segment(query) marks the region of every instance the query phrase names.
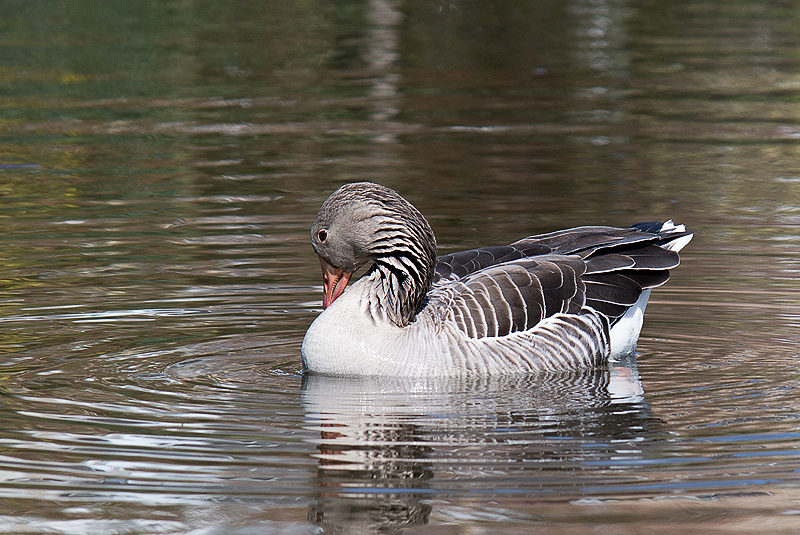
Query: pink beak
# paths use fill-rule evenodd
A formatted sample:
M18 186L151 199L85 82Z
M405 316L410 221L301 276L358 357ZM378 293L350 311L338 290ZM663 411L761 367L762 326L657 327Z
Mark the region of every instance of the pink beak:
M331 304L343 293L348 282L353 272L346 272L341 269L332 266L320 257L320 262L323 275L323 309L326 309Z

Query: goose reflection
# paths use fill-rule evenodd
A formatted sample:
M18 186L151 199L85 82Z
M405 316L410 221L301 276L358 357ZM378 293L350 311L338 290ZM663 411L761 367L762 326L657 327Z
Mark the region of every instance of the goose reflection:
M308 518L329 532L391 532L427 522L432 509L432 500L456 494L480 492L527 493L542 492L577 484L569 475L570 469L582 470L584 466L615 455L623 441L627 451L644 436L656 433L661 423L652 417L644 398L635 359L631 357L608 367L567 373L463 379L335 377L310 374L303 377L302 394L307 426L313 433L312 441L317 445L317 501Z

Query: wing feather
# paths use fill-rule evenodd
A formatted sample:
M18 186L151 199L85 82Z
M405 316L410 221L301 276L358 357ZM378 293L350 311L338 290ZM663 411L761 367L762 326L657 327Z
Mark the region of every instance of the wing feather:
M639 299L643 290L661 285L669 279L669 270L679 265L679 254L667 248L682 237L687 243L692 234L671 223L651 223L647 222L624 229L609 227L582 227L528 237L506 246L489 247L453 253L438 258L432 295L448 296L448 310L458 328L471 338L501 337L513 332L529 330L548 318L560 313L580 315L590 307L605 316L611 326Z
M605 273L601 275L588 275L584 277L584 281L587 288L587 292L593 300L600 300L611 303L626 306L631 306L635 304L641 294L642 288L636 281L620 273Z
M453 284L451 290L458 295L450 304L456 324L470 337L500 336L532 328L545 318L558 313L581 309L584 304L585 286L577 274L585 271L585 264L578 256L566 257L556 255L548 255L541 258L526 258L498 265L476 272Z
M444 279L457 280L470 274L492 266L520 259L552 254L565 255L578 255L586 259L597 259L613 253L627 254L638 247L642 254L641 259L643 269L654 269L644 263L650 250L642 250L642 245L649 245L664 250L661 246L666 246L682 237L689 237L693 234L684 230L682 226L674 226L671 222L663 223L647 222L634 225L628 228L597 226L580 227L527 237L506 246L487 247L453 253L439 257L435 268L434 283ZM659 269L671 269L677 265L678 255L666 257L672 259Z

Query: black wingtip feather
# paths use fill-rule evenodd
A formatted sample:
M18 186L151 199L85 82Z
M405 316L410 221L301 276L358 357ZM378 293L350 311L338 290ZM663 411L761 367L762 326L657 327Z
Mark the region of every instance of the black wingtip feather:
M664 227L665 223L660 221L650 221L646 222L640 222L632 225L629 227L645 232L656 234L660 233Z

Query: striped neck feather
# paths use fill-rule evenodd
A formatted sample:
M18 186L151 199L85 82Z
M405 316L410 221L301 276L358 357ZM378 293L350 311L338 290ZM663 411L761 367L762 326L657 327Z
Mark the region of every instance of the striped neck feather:
M368 275L372 283L368 306L370 314L373 318L391 321L402 328L412 322L421 307L432 282L436 259L435 246L426 248L413 244L411 240L405 239L402 246L398 244L390 253L387 249L381 256L375 257L375 262Z

